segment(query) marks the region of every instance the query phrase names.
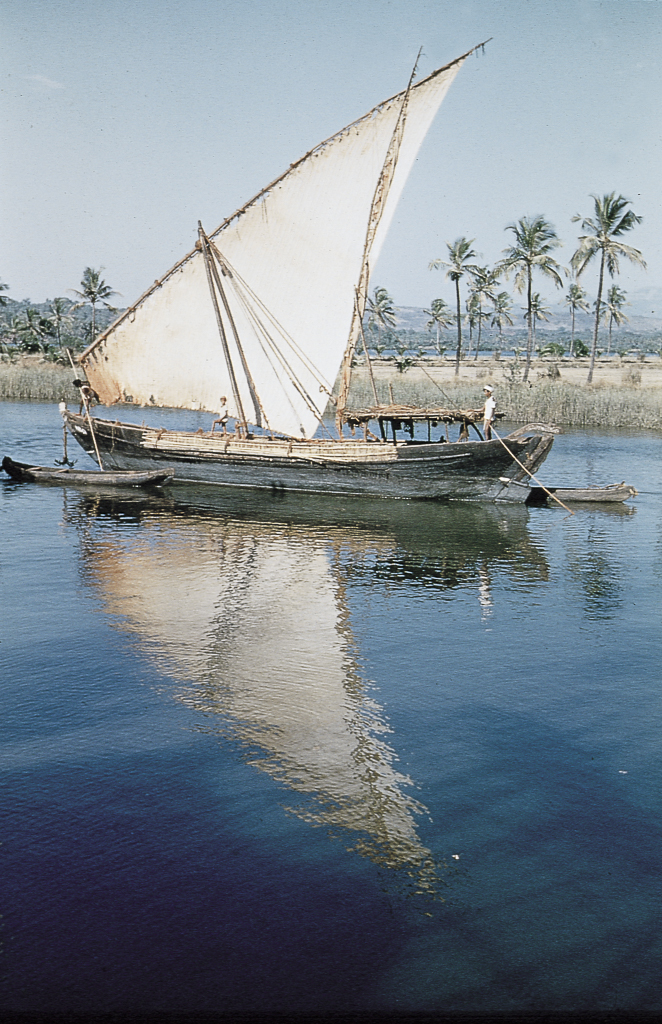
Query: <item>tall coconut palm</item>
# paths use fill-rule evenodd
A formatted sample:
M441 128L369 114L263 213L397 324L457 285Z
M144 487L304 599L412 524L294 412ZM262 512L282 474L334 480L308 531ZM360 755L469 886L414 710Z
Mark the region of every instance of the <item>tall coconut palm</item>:
M531 318L532 322L532 330L533 344L535 349L536 331L536 323L539 321L549 321L551 314L550 308L543 306L543 301L539 293L536 292L531 295L531 301L529 310L525 311L524 316L525 319Z
M53 333L57 341L58 347L62 347L62 337L63 331L67 331L71 328L74 319L70 311L73 307L71 301L65 298L57 297L51 301L48 308L50 315L48 319L52 325Z
M498 270L477 266L471 273L470 295L476 306L476 317L478 332L474 359L477 360L481 342L482 322L489 317L489 313L483 310L483 302L495 302L495 290L499 280Z
M612 278L620 272L619 258L624 257L634 264L645 268L646 264L640 251L619 241L620 237L642 222L642 218L629 209L630 201L612 192L601 197L593 194L594 216L582 219L579 214L572 218L573 222L581 221L581 229L587 233L579 237L579 245L571 260L572 265L578 278L598 254L600 259L597 297L595 303L595 320L587 383L592 383L597 347L605 269Z
M513 320L510 314L511 310L511 299L509 295L506 291L501 291L492 299L494 308L491 316L490 325L498 328L499 336L499 344L501 349L503 344L503 335L502 333L504 324L513 325Z
M478 314L479 312L477 300L470 292L466 300L466 308L465 321L469 329L468 353L470 354L473 343L473 332L478 324Z
M568 291L564 300L564 304L569 306L571 313L571 337L570 356L574 355L575 327L576 311L589 312L589 306L587 300L587 293L575 281L569 285Z
M423 310L430 318L426 325L429 330L436 328L436 348L438 353L441 353L440 340L440 330L449 328L455 322L455 317L447 303L441 298L432 300L430 309Z
M394 328L396 324L396 315L393 301L386 288L380 287L375 287L372 298L368 297L367 302L369 311L368 326L372 328L377 327L378 339L378 344L381 344L381 333L382 329L390 330Z
M539 215L532 218L524 217L515 223L508 225L505 230L512 231L515 237L515 244L504 250L504 258L498 265L498 270L508 276L515 271L514 287L521 293L526 290L527 298L526 315L528 330L526 362L523 380L528 381L533 345L534 318L532 314L533 280L534 269L552 280L557 287L564 286L561 274L564 268L550 255L561 243L554 228L543 216Z
M457 345L455 365L455 376L459 376L459 370L462 342L462 333L461 328L462 314L459 282L465 273L471 272L476 267L468 261L475 259L477 255L472 249L473 239L469 240L461 236L452 243L446 243L448 251L448 260L444 261L439 258L430 262L429 269L437 269L443 266L447 267L446 277L455 284L456 298L456 316L458 341Z
M608 341L607 354L611 352L612 332L613 323L619 326L628 321L629 318L622 312L622 307L629 304L626 300L627 293L614 284L609 288L603 312L603 322L608 323Z
M96 336L96 306L100 303L110 310L115 309L107 300L116 295L120 294L112 289L100 276L104 268L95 269L87 266L83 273L80 290L72 289L69 290L81 300L78 306L90 305L92 309L91 332L92 341Z

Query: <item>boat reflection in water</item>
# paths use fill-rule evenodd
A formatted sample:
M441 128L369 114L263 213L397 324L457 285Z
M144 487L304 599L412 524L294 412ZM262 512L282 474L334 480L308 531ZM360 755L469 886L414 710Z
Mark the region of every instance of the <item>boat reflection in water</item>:
M375 700L361 670L346 595L347 585L381 587L399 581L444 590L472 581L484 615L491 610L489 569L510 564L538 579L547 575L547 561L527 535L527 509L360 501L239 494L204 488L177 489L174 497L85 498L68 493L65 520L79 528L86 576L121 629L135 638L143 654L161 672L179 681L178 700L214 719L208 728L242 747L247 761L301 797L289 810L312 825L323 825L351 840L350 849L406 876L416 891L438 896L451 870L441 856L435 858L419 837L416 820L427 809L408 793L413 781L396 769L397 755L384 710Z

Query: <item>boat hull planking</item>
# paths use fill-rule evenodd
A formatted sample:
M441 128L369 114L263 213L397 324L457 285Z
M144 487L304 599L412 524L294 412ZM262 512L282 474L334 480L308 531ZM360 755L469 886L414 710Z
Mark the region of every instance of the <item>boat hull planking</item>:
M529 477L545 459L553 442L553 435L539 435L524 438L457 443L388 443L353 441L305 441L265 438L239 439L221 434L198 434L164 430L94 418L94 434L105 467L120 470L158 470L166 464L174 470L174 483L202 483L267 490L446 500L454 499L523 502L529 490L518 482ZM64 420L73 436L88 453L94 454L94 444L89 424L85 417L66 411ZM526 471L518 465L513 456L526 466Z

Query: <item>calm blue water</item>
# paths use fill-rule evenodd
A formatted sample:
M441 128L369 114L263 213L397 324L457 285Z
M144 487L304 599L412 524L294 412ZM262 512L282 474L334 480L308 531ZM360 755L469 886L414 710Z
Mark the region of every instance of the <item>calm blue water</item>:
M580 510L570 518L563 510L273 497L199 488L121 497L2 482L0 494L2 845L2 1006L4 1013L481 1013L661 1011L662 906L661 439L656 434L571 432L559 438L539 476L548 484L632 482L641 494L623 508ZM4 453L48 464L61 455L61 431L55 406L0 403ZM79 466L90 464L71 444Z

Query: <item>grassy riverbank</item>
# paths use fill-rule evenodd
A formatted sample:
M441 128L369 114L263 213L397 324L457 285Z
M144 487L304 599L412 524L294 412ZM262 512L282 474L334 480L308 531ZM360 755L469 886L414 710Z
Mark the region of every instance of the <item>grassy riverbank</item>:
M488 360L462 367L459 379L455 380L452 365L416 365L400 375L392 364L377 363L373 367L378 396L381 402L388 403L391 389L396 402L431 407L479 408L484 400L482 389L487 381L495 387L499 411L505 413L509 423L542 422L568 426L625 427L662 430L662 372L658 364L615 365L603 368L590 387L579 380L587 374L585 368L573 366L572 380L563 380L571 374L562 366L560 379L550 379L550 363L533 362L529 383L509 379L513 369L503 362ZM370 407L375 404L367 368L360 365L353 373L349 404L353 408Z
M530 384L508 381L508 367L502 362L486 361L463 367L459 381L455 382L452 365L416 365L400 375L391 363L376 363L374 369L378 394L382 402L389 402L389 382L392 387L395 400L406 404L441 407L476 408L483 404L482 387L487 380L496 387L499 411L506 413L509 422L545 422L568 426L627 427L662 430L662 369L656 365L641 364L604 368L595 385L587 386L577 380L563 380L566 370L561 367L562 379L553 380L548 377L550 364L533 364ZM32 358L13 363L0 363L0 400L66 402L77 405L79 394L72 384L74 374L71 369ZM358 408L374 405L374 400L366 366L359 366L354 369L349 407Z

